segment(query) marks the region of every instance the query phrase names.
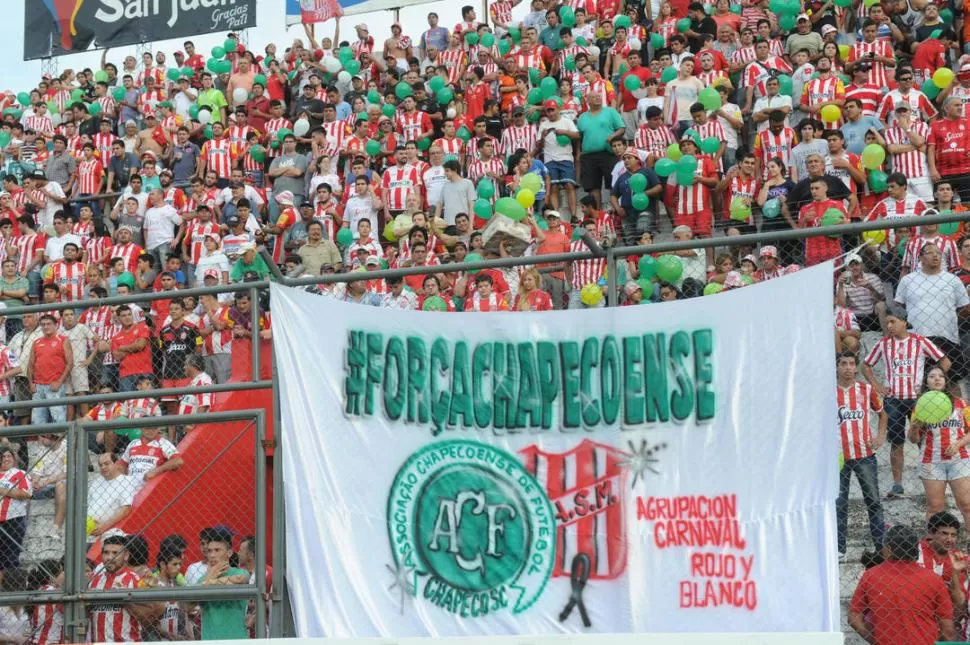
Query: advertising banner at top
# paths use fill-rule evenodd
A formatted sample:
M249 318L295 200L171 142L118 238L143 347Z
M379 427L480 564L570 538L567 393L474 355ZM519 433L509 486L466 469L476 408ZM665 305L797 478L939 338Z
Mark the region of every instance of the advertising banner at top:
M755 632L835 632L839 625L835 517L838 469L832 312L831 263L721 296L644 306L565 312L436 314L368 308L273 284L274 343L281 390L281 424L286 506L287 571L299 637L431 637L582 633ZM779 302L799 310L796 319L778 321Z
M304 23L308 24L325 22L332 18L345 15L351 15L390 10L418 4L425 4L435 0L285 0L286 6L286 25Z
M97 49L194 36L200 34L237 31L256 26L256 0L25 0L25 17L24 60L78 53L91 49Z

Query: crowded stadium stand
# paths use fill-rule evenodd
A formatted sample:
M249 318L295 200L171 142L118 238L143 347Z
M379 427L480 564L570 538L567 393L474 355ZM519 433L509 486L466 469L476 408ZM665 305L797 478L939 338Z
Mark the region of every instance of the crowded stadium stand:
M482 15L472 6L379 33L337 18L335 36L250 43L238 32L210 51L148 49L141 58L105 56L102 66L50 74L0 96L0 600L0 642L43 645L66 642L245 638L283 635L283 618L262 613L284 605L272 582L273 516L272 308L267 281L298 285L319 296L370 307L456 315L645 306L643 316L661 315L666 303L747 288L834 260L832 337L837 359L841 475L837 534L846 642L919 644L969 639L970 407L970 38L969 3L916 0L749 0L620 2L616 0L498 0ZM84 578L90 589L185 588L186 597L131 605L93 604L68 616L50 594L66 587L65 554L83 545L88 559ZM885 559L937 573L946 591L932 608L916 601L917 588L886 605L873 587L910 584L885 577ZM936 420L914 416L915 401L926 391L949 399L953 415ZM250 585L251 596L216 602L189 590L198 585ZM884 542L895 525L916 530L919 551ZM263 416L208 422L200 415L248 410ZM799 312L781 310L763 333Z

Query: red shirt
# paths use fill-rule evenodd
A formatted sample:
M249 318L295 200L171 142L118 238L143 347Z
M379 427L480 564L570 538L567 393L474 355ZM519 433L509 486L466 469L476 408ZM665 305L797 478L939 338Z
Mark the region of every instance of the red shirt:
M864 572L850 603L850 611L860 613L870 611L875 641L878 645L933 645L938 634L937 619L953 619L953 608L946 585L939 576L914 562L888 561Z
M966 119L939 119L932 124L928 144L935 144L935 157L937 171L942 175L946 176L970 174L970 125Z
M140 351L128 354L121 359L119 369L120 376L124 377L139 374L152 374L152 364L150 342ZM112 338L111 343L112 351L117 357L117 349L122 346L129 345L142 338L150 341L150 333L145 323L137 323L129 329L121 331Z
M485 83L480 83L472 85L468 85L465 92L465 98L467 115L470 119L474 119L484 114L484 101L490 97L489 85Z
M41 385L49 385L61 377L67 368L64 346L67 341L66 337L58 333L51 337L44 335L37 339L33 347L34 356L33 383Z
M652 75L649 68L640 66L630 70L621 77L618 89L622 99L622 111L627 112L635 110L638 102L638 97L626 89L624 82L627 77L632 75L638 77L643 85Z

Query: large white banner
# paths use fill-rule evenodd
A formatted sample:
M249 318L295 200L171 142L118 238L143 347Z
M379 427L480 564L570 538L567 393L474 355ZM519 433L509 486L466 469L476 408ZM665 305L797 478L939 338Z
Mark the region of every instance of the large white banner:
M435 314L355 306L275 284L272 291L276 361L280 382L286 509L287 575L300 637L383 637L583 633L711 632L835 632L839 623L834 514L837 480L831 264L732 292L688 301L611 309L537 313Z

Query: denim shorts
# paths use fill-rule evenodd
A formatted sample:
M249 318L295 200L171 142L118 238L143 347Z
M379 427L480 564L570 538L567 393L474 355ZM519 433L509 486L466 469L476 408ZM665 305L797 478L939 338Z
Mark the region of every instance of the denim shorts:
M553 161L545 163L550 176L550 182L553 184L559 184L563 183L576 184L575 163L568 161Z
M931 463L921 463L919 471L920 479L942 481L951 481L960 479L970 477L970 461L959 459L955 459L947 462Z

